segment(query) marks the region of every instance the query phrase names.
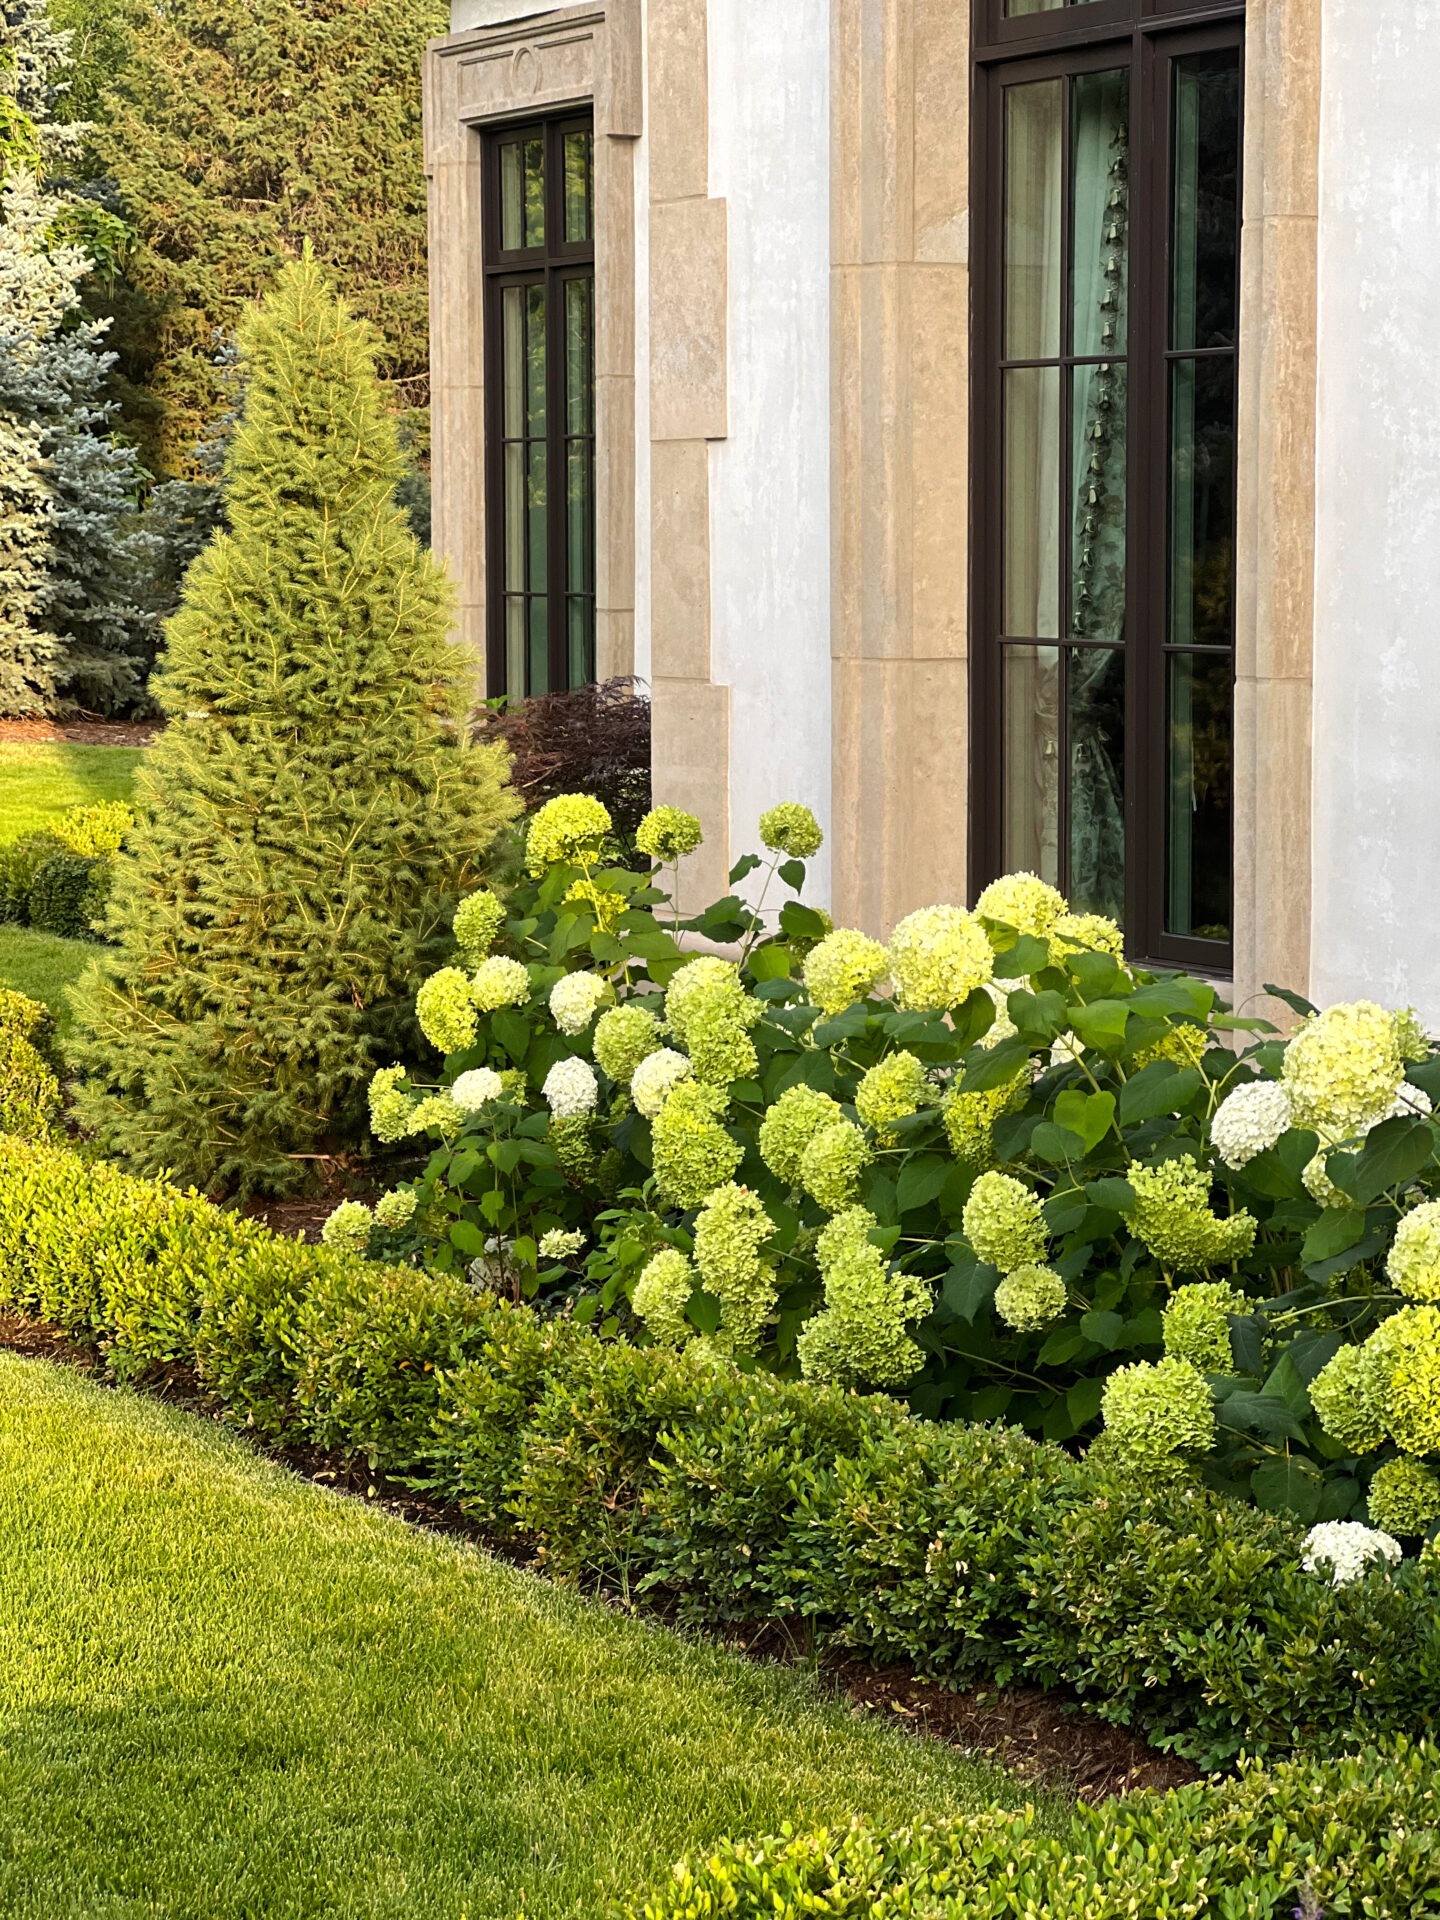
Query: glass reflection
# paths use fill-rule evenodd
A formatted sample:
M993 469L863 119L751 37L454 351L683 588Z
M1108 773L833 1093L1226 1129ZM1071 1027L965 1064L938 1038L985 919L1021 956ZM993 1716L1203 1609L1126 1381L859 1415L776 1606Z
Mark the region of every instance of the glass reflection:
M1055 80L1012 87L1005 92L1005 189L1004 240L1005 357L1011 359L1055 358L1060 352L1062 233L1063 80Z
M1056 886L1060 885L1059 811L1060 739L1060 649L1052 647L1008 646L1003 651L1004 750L1004 866L1006 871L1029 870Z
M1050 639L1059 638L1060 518L1059 514L1060 410L1061 375L1058 367L1008 369L1004 375L1004 549L1003 572L1004 631L1007 636Z
M1068 894L1076 911L1102 913L1118 920L1123 919L1125 888L1124 774L1125 656L1119 649L1078 647L1066 649L1069 858Z
M1231 935L1233 804L1233 670L1229 653L1171 656L1169 672L1169 785L1167 930L1173 934L1224 941Z
M1179 351L1233 346L1237 340L1241 91L1238 50L1228 49L1185 57L1175 63L1174 223L1171 345Z
M1230 645L1233 631L1236 511L1235 484L1235 371L1232 355L1173 363L1172 372L1171 433L1171 642L1176 645Z

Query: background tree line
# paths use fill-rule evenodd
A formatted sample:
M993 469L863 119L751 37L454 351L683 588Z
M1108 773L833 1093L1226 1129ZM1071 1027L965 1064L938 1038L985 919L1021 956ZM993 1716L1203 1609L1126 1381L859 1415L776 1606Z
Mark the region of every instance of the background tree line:
M307 243L381 339L379 371L411 465L401 492L419 532L428 522L428 361L420 61L425 40L446 27L443 0L437 0L0 0L0 714L145 711L147 675L185 568L219 523L219 471L239 400L231 339L241 311Z

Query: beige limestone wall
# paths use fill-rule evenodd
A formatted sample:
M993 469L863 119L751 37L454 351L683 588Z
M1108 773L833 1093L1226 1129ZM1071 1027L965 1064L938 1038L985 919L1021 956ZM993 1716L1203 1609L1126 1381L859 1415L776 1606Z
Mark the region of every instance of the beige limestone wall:
M919 904L965 900L968 790L967 627L969 232L969 9L950 0L833 0L832 416L835 914L840 921L883 932Z
M459 635L484 660L486 635L483 278L481 270L481 129L490 124L593 103L595 131L597 502L597 663L601 678L632 672L634 655L635 557L635 320L634 143L643 130L640 0L604 0L604 5L569 5L519 19L498 20L430 42L424 64L425 142L429 203L434 545L459 585Z
M1235 1001L1243 1011L1283 1012L1260 991L1266 981L1306 991L1311 969L1311 736L1314 603L1317 328L1316 273L1319 196L1320 11L1314 0L1250 0L1247 18L1245 180L1240 351L1237 673L1235 739Z
M727 246L725 201L709 197L709 93L706 0L647 0L646 40L650 217L649 383L651 459L651 677L653 708L653 784L657 799L694 811L706 824L705 846L682 865L681 896L686 907L700 906L728 890L729 691L712 683L710 635L711 581L709 442L727 434Z

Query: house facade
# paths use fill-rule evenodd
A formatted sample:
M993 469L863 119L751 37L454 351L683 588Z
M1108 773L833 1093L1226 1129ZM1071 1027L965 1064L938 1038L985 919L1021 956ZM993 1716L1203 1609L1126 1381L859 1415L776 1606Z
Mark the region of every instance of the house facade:
M710 835L687 880L696 899L716 894L769 804L804 799L831 829L811 890L841 922L882 933L918 904L971 900L996 872L1028 867L1122 924L1135 959L1233 978L1236 1002L1257 1011L1269 980L1330 1000L1366 993L1440 1012L1440 8L1423 0L613 0L545 7L532 0L454 0L453 31L427 52L436 543L461 583L463 624L494 693L520 697L597 676L636 674L653 690L655 796L700 813Z

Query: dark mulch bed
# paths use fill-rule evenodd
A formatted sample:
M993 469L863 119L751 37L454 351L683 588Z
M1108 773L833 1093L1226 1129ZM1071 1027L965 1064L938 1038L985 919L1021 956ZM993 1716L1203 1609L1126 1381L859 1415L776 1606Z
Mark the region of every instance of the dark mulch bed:
M148 747L163 727L163 721L131 721L87 720L57 721L26 719L0 719L0 742L38 743L60 743L95 746Z
M1021 1779L1093 1802L1143 1789L1168 1790L1203 1777L1189 1762L1156 1752L1132 1734L1083 1714L1073 1695L1027 1689L957 1692L919 1678L901 1666L873 1669L856 1660L821 1655L817 1668L822 1679L858 1709L887 1717L913 1733L990 1757ZM462 1513L370 1473L363 1465L314 1448L262 1448L303 1477L341 1493L368 1500L410 1524L469 1540L529 1571L544 1571L523 1547L492 1541ZM71 1365L103 1380L103 1365L95 1353L71 1341L59 1328L0 1311L0 1349ZM188 1369L173 1367L146 1378L145 1390L185 1410L219 1421L225 1416ZM727 1644L750 1657L788 1662L810 1659L807 1649L789 1629L772 1624L750 1634L727 1637ZM297 1201L277 1204L294 1208L326 1206L332 1203Z

